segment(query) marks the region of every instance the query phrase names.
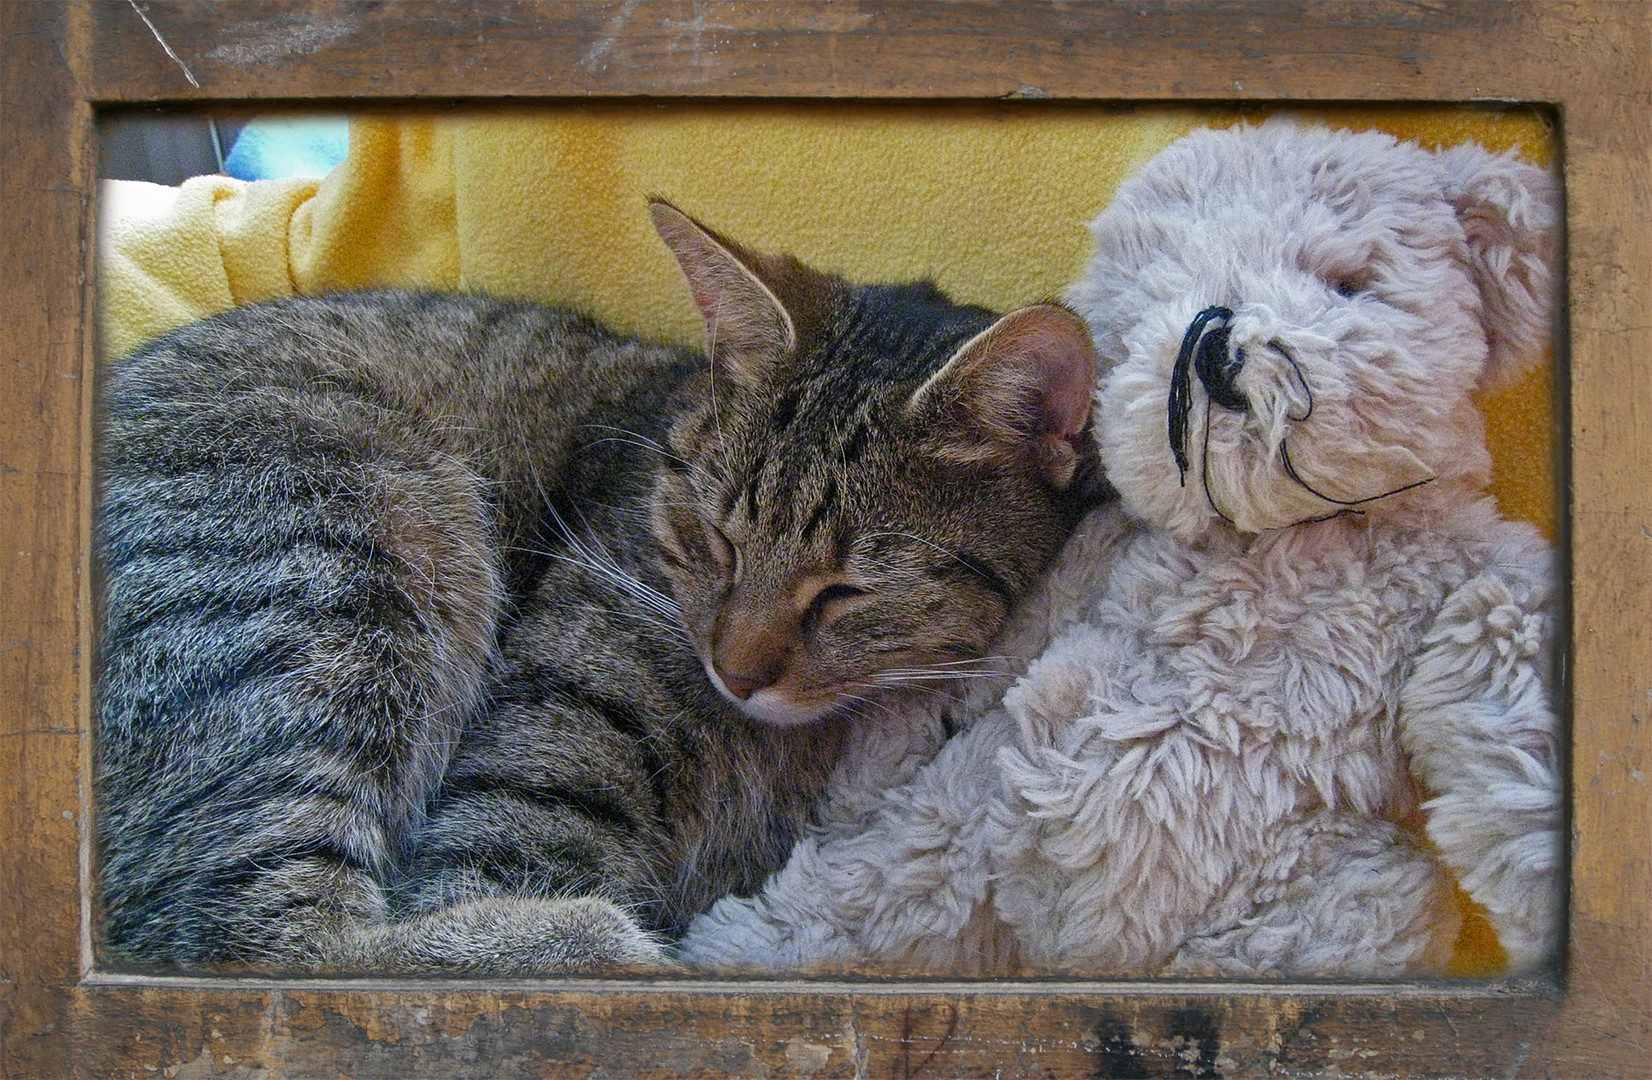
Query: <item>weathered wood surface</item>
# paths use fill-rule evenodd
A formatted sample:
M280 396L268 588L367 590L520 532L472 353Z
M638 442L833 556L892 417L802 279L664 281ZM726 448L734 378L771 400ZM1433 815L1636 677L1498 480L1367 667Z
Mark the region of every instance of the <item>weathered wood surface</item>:
M0 1075L47 1075L63 1061L59 1029L81 966L80 832L85 809L80 788L84 759L84 641L86 508L84 495L87 296L84 284L91 234L90 109L56 46L62 13L46 6L15 5L0 9L0 298Z
M211 995L170 987L90 987L77 997L76 1064L91 1075L114 1074L134 1060L202 1077L261 1067L292 1077L320 1072L359 1078L628 1077L699 1075L850 1077L1194 1077L1328 1074L1446 1076L1518 1074L1526 1061L1555 1060L1563 1077L1594 1062L1548 1041L1560 1004L1550 995L1518 999L1519 1034L1482 1046L1459 1036L1482 1027L1492 1001L1424 992L1371 1003L1362 996L1171 994L1130 999L1082 987L1036 986L986 992L968 985L890 989L849 986L758 985L736 994L713 982L688 989L615 987L572 992L496 986L386 991L379 987L215 989Z
M744 2L540 3L505 0L471 3L407 0L384 4L291 0L159 0L143 3L147 24L122 0L92 6L79 53L84 93L99 102L261 97L475 98L612 95L813 96L889 98L1226 98L1373 100L1554 99L1582 55L1601 55L1623 34L1618 3L1330 3L1301 0L1218 4L1157 0L1122 3L998 3L962 0Z
M1652 814L1647 781L1652 679L1652 228L1652 20L1640 2L1095 4L577 3L63 2L0 3L0 619L0 1076L1069 1076L1277 1075L1642 1077L1652 1074ZM1569 498L1565 540L1570 551L1573 887L1568 965L1555 986L1324 987L1254 988L1093 984L735 983L413 984L135 980L91 973L84 945L83 859L90 635L88 379L94 106L152 102L680 95L727 97L1191 99L1428 101L1488 98L1552 103L1561 117L1569 204Z

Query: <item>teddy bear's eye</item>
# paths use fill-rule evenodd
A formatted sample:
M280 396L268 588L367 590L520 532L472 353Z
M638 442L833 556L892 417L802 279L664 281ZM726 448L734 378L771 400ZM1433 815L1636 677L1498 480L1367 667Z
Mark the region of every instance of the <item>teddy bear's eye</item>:
M1369 292L1373 283L1371 275L1357 271L1329 275L1328 280L1335 292L1341 297L1352 298Z
M1348 269L1348 271L1333 271L1325 277L1325 282L1336 291L1336 295L1348 299L1358 296L1366 296L1376 282L1376 274L1365 269Z

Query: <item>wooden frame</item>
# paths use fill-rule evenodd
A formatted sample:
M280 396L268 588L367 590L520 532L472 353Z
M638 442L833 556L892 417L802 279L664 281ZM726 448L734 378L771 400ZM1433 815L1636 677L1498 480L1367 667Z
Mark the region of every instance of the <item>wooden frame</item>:
M0 416L0 1075L239 1075L1100 1075L1644 1076L1652 1072L1652 803L1646 774L1652 695L1652 411L1644 365L1652 362L1652 178L1652 8L1613 0L1462 2L999 3L713 2L375 3L44 0L0 5ZM88 737L91 245L95 206L94 114L102 106L148 102L574 98L639 96L1403 102L1495 99L1548 104L1560 119L1568 197L1568 485L1563 542L1570 554L1570 692L1573 844L1568 959L1559 982L1347 985L588 980L492 983L118 977L92 970L85 889Z

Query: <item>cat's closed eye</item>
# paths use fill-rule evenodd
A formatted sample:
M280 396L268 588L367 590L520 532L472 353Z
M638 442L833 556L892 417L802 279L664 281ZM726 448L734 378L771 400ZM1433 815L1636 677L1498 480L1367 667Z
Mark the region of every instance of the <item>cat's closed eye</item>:
M806 633L823 628L853 607L863 598L871 595L869 590L843 582L825 584L817 590L807 604L803 618L803 627Z
M719 527L710 521L704 521L704 530L715 561L718 568L726 579L735 580L739 578L740 561L739 550Z

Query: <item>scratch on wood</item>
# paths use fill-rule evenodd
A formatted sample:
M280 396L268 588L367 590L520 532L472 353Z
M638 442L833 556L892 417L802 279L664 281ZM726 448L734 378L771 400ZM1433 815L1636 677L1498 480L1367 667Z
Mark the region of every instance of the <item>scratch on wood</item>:
M244 25L237 30L244 34L250 30L255 31L242 40L227 42L206 53L207 57L241 67L276 64L292 56L306 56L355 35L357 25L348 19L326 24L302 23L286 19Z
M581 59L579 67L592 72L612 53L614 44L636 8L638 0L626 0L604 26L602 34Z
M713 63L720 63L718 52L719 45L727 43L717 41L715 31L735 32L738 27L713 21L710 16L722 5L714 5L709 9L703 9L699 0L695 0L692 6L692 18L688 20L666 18L661 21L662 28L672 32L672 37L666 48L667 53L677 53L682 47L682 41L686 38L688 42L688 49L695 67L706 67L708 59ZM712 36L708 46L705 40L708 33Z
M901 1067L899 1075L905 1080L921 1075L955 1036L959 1021L959 1010L957 1004L949 1002L945 1004L946 1013L945 1028L935 1040L935 1044L926 1055L915 1063L912 1059L913 1044L919 1037L913 1007L909 1005L903 1010L900 1040L901 1056L900 1061Z
M857 1029L851 1016L846 1025L847 1044L854 1069L854 1080L867 1080L866 1070L870 1055L870 1049L862 1037L862 1033Z
M136 0L129 0L130 5L151 32L154 37L161 45L164 50L177 64L192 87L199 89L200 85L187 66L164 39L158 30L139 6Z

